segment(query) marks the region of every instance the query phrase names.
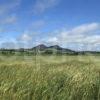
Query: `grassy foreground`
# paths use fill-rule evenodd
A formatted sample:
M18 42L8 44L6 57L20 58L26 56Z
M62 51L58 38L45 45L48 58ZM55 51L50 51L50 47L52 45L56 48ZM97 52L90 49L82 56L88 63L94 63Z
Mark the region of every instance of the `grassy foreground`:
M97 57L89 56L36 56L38 57L32 56L12 56L6 57L8 56L1 56L0 59L0 100L100 100L100 57L96 56Z

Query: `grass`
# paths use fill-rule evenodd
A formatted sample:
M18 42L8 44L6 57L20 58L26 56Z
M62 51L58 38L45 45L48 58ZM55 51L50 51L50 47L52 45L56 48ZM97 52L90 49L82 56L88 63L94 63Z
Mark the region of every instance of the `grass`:
M99 63L100 57L98 56L51 56L5 56L1 56L0 59L0 100L100 100L100 61Z

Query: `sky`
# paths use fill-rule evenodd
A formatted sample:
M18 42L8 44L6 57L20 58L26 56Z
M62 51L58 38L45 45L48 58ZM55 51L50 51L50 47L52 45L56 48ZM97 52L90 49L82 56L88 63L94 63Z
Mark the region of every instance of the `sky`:
M0 48L31 48L35 46L40 44L44 44L48 46L51 45L58 45L62 47L67 48L74 50L94 50L100 51L100 0L0 0Z

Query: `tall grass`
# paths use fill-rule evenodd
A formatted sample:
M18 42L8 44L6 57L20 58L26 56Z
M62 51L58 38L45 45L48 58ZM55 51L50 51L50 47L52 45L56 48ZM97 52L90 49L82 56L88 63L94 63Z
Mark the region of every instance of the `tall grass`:
M11 58L4 57L3 60L1 56L0 61L0 100L100 100L100 64L98 60L94 62L93 63L94 59L100 59L98 58L83 56L43 56L31 57L33 56L26 57L18 56L16 57L9 57Z

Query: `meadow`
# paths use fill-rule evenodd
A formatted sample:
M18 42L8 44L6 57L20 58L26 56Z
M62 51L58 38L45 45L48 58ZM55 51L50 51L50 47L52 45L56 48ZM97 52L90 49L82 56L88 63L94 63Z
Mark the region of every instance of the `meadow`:
M100 100L100 56L90 56L86 55L72 56L48 56L44 55L46 56L0 56L0 100Z

